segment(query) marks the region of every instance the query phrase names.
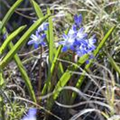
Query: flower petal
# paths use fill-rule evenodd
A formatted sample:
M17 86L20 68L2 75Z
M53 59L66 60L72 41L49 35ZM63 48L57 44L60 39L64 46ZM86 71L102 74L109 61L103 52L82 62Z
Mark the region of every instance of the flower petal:
M31 45L35 43L35 40L31 40L26 44Z
M39 44L35 43L34 42L34 47L36 50L39 46Z
M63 46L62 51L65 52L69 49L68 48L67 46Z
M38 27L38 32L40 32L44 31L48 29L48 25L50 25L46 22L44 23Z
M74 16L74 20L75 24L79 27L82 22L82 15L80 14L79 16L77 15Z
M37 110L36 108L35 108L30 108L28 111L28 115L34 116L35 114L36 116Z

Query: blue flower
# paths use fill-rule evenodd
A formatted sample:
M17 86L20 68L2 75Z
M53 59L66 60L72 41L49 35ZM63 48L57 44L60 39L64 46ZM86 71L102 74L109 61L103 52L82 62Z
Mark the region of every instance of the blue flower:
M87 37L87 33L84 32L84 28L82 27L78 30L77 35L78 36L76 36L78 41L86 38Z
M81 42L81 45L77 46L76 49L76 54L81 57L82 56L88 53L87 49L86 44L83 43L85 42Z
M82 26L78 31L76 37L75 43L77 46L82 44L81 43L87 46L88 43L86 43L88 42L84 40L87 38L87 33L84 32L84 28Z
M77 27L81 27L80 26L82 22L82 15L80 14L79 16L77 15L74 16L74 21L77 26Z
M67 35L63 34L63 37L64 41L60 41L59 44L63 45L62 51L65 52L69 49L72 49L73 51L74 46L73 48L74 42L75 34L71 35L69 34Z
M7 33L4 33L3 35L3 39L4 41L7 37Z
M32 34L30 38L32 39L28 42L28 45L32 45L33 44L35 49L39 47L39 45L45 46L46 44L47 43L43 40L46 38L46 34L41 34L43 35L35 34L37 35Z
M34 108L30 108L27 115L22 118L22 120L36 120L36 117L37 109Z
M37 109L35 108L30 108L28 111L28 115L33 116L35 116L37 111Z
M63 37L64 41L60 41L59 44L63 45L62 51L65 52L70 49L70 50L74 51L77 55L81 57L82 56L85 54L89 54L90 53L96 48L94 44L95 44L96 41L95 36L94 34L91 38L88 38L88 36L86 32L85 34L84 27L80 27L82 20L82 15L80 14L79 16L75 15L74 20L74 22L70 30L69 30L67 35L64 34Z
M94 34L91 38L87 39L83 39L80 44L80 42L79 41L79 46L76 47L76 54L79 56L83 56L85 54L90 54L94 49L95 51L96 46L94 45L96 41L95 36Z
M45 46L46 44L46 42L44 41L46 37L46 34L43 32L48 29L48 26L49 24L45 22L46 23L44 23L38 27L37 31L36 31L34 35L33 33L30 37L31 39L28 43L28 45L32 45L33 43L34 47L34 48L38 48L41 44L41 46Z
M49 24L47 22L43 23L43 24L39 26L37 31L40 32L46 31L48 28Z
M91 38L87 39L83 39L81 42L80 46L76 48L76 52L78 56L83 56L85 54L90 54L94 49L95 51L96 46L94 45L96 41L95 36L94 34Z
M95 35L92 36L92 37L87 40L88 44L87 48L88 46L88 51L91 52L97 47L94 45L96 42Z
M77 30L75 25L73 25L69 31L68 34L68 36L72 35L76 35L77 34Z
M59 44L63 45L62 51L65 52L70 49L73 50L74 50L74 46L75 38L77 34L76 26L74 24L69 31L67 35L63 34L63 37L64 41L60 41Z

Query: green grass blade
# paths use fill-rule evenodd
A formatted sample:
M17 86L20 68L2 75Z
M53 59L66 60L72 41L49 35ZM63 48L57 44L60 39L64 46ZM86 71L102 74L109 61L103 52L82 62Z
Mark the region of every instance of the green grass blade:
M33 7L38 18L42 18L43 16L42 10L41 10L39 5L33 0L30 0L31 3Z
M12 15L17 7L18 7L23 0L17 0L10 9L5 16L2 21L2 25L0 27L0 34L2 30Z
M57 84L54 91L57 91L57 92L55 92L53 99L54 98L54 101L58 97L58 95L62 87L64 87L68 81L71 78L72 75L71 72L68 69L65 74L63 74L63 76L61 78L60 81ZM59 91L59 92L58 92Z
M96 56L101 48L102 48L106 41L109 37L115 28L117 26L112 27L108 32L107 32L105 36L102 40L97 48L94 52L94 54L93 52L94 56Z
M57 61L57 59L60 53L62 47L60 46L57 51L54 59L51 66L50 71L47 78L46 82L42 90L42 95L46 95L45 94L47 91L48 88L50 91L51 87L51 81L50 81L53 73L54 71L55 66Z
M40 19L39 19L32 25L31 26L19 40L14 46L8 53L1 62L0 65L1 68L5 67L15 54L16 52L17 54L17 52L21 47L25 42L26 44L26 42L32 33L46 20L50 15L46 15L46 16Z
M50 17L49 17L48 21L49 25L48 30L48 40L49 44L48 42L49 46L49 60L51 66L53 59L54 48L55 46L54 45L54 41L53 28L52 16ZM47 10L48 14L51 14L49 7Z
M2 70L0 68L0 89L4 84L4 82Z
M0 48L0 54L2 54L10 42L12 39L13 41L13 37L14 39L19 33L25 29L26 25L20 27L9 35Z
M4 27L1 32L0 35L5 35L6 31L5 27ZM2 21L0 21L0 28L2 24Z
M109 54L107 54L109 61L113 68L118 72L118 73L120 77L120 68L113 59Z
M59 62L58 69L58 73L57 73L59 80L61 77L64 73L64 71L63 66L61 62Z
M32 100L35 102L36 102L36 99L34 91L32 86L31 81L28 76L22 63L18 55L16 54L15 53L14 57L13 57L19 69L24 81L26 86L27 86L27 88ZM8 46L10 50L11 49L13 48L13 44L11 41Z

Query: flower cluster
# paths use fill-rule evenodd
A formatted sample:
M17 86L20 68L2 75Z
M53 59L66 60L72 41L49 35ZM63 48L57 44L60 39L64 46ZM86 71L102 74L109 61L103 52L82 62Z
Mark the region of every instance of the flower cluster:
M80 27L82 22L82 15L80 14L79 16L77 15L74 16L74 23L66 36L64 33L63 36L64 41L60 41L59 44L63 45L62 50L64 52L65 52L70 49L71 50L75 52L78 56L83 56L85 54L91 53L95 48L95 47L94 43L96 42L95 35L94 35L90 38L89 39L87 33L84 32L84 28L82 27Z
M30 37L31 39L28 43L28 45L32 45L33 43L34 47L34 48L38 48L40 46L38 45L45 46L46 44L46 42L44 41L46 37L46 34L43 32L46 31L48 29L48 25L50 24L47 23L42 23L44 24L40 25L34 35L33 33Z
M23 120L36 120L36 117L37 109L33 108L31 108L28 110L28 114L21 119Z

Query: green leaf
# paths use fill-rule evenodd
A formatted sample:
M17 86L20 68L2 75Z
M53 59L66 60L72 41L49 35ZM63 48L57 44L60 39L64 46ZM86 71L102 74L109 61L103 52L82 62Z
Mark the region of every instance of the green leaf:
M26 86L27 86L28 91L31 97L34 102L37 102L36 99L34 91L32 86L31 81L28 76L22 63L18 55L16 53L14 56L14 59L19 69L24 81ZM13 48L13 44L11 41L8 46L10 50L11 49Z
M59 46L59 47L57 51L51 66L50 71L47 78L46 82L42 90L42 95L45 95L47 89L49 89L50 91L51 87L51 81L50 81L53 73L54 71L55 66L57 61L57 59L60 53L62 46Z
M97 48L94 52L95 53L93 53L95 57L99 51L104 45L106 41L109 37L115 28L117 26L115 26L113 27L107 32L105 36L102 40Z
M4 35L6 30L5 27L4 27L1 32L0 35L1 35L2 32L2 35ZM2 22L1 20L0 23L0 27L1 29Z
M30 0L33 7L38 18L42 18L43 16L42 10L41 10L39 5L33 0Z
M50 66L52 64L53 58L53 53L55 53L54 49L55 51L54 46L55 48L54 43L53 27L52 16L50 17L49 17L48 21L49 25L48 30L48 40L49 44L48 42L49 46L49 58ZM48 7L47 12L49 14L51 14L50 10Z
M2 71L0 68L0 86L1 88L4 84L4 81Z
M0 34L2 30L12 15L17 7L18 7L23 0L17 0L10 9L5 16L2 21L2 25L0 27Z
M13 37L14 39L19 33L25 29L26 25L20 27L9 35L0 48L0 54L2 54L10 42L12 39L13 41Z
M12 58L17 52L21 47L22 45L26 43L31 34L44 22L50 15L46 15L45 17L39 19L32 25L31 26L24 34L14 46L8 53L0 63L0 67L3 68L5 67Z
M116 63L112 57L108 54L107 54L109 61L113 68L118 72L118 73L120 77L120 68Z

